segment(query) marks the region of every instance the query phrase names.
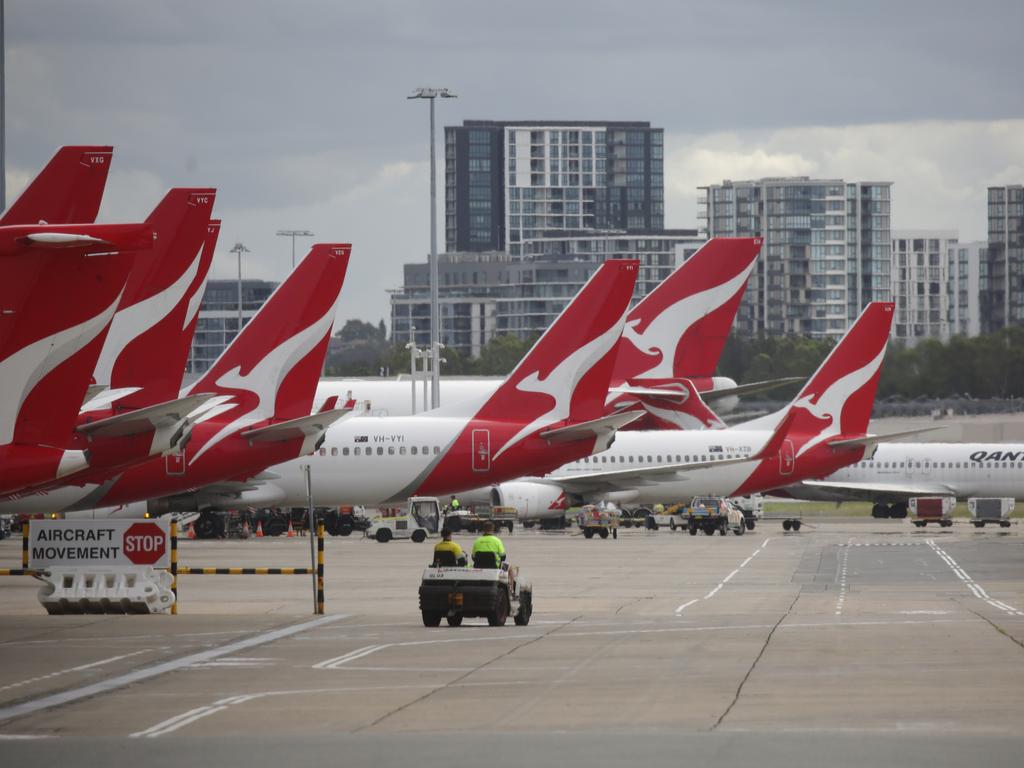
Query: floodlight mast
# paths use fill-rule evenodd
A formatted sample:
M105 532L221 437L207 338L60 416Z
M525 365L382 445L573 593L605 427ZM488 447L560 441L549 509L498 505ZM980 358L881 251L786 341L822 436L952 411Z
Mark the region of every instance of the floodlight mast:
M440 323L438 278L436 216L436 170L435 147L435 99L440 98L458 98L448 88L418 88L407 99L427 99L430 103L430 225L431 248L429 265L431 306L430 319L430 353L431 407L436 408L440 405L439 384L441 355L440 351L443 347L440 341Z
M278 230L276 233L277 236L286 236L291 238L292 244L292 269L294 270L296 262L295 245L295 237L314 237L314 233L307 230L302 230L292 229L290 230Z

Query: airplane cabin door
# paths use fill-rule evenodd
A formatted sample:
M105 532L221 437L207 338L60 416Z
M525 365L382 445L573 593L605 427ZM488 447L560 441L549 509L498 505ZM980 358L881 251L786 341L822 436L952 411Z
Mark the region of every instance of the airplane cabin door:
M779 471L781 476L787 476L793 473L795 465L795 453L793 443L791 439L784 439L779 453L780 465Z
M474 429L472 432L472 469L476 472L486 472L490 470L490 438L489 429Z

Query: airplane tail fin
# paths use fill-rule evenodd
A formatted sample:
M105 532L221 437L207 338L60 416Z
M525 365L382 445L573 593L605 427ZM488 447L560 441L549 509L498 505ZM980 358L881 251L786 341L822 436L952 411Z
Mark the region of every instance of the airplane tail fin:
M616 385L635 377L664 378L700 378L713 376L762 243L761 238L713 238L706 243L630 311L620 346L613 381Z
M190 392L231 395L234 405L226 419L233 413L236 428L267 419L288 420L310 415L315 391L322 369L351 251L350 244L317 244L273 293L205 374L191 386Z
M627 386L611 389L612 394L622 395L625 399L616 399L617 407L630 407L630 401L645 412L643 417L624 428L631 430L721 429L727 426L704 401L691 380L687 379L654 379L639 378L628 380Z
M109 326L125 286L136 251L152 247L152 232L144 225L81 225L73 227L6 227L0 240L0 407L0 444L10 443L61 446L69 439Z
M894 304L890 302L873 302L868 305L781 415L780 425L786 423L786 437L792 440L798 456L814 446L841 436L866 434L893 318Z
M114 410L121 411L147 407L177 398L192 338L188 331L199 305L213 254L209 224L216 191L209 188L176 188L168 192L146 221L156 235L153 250L137 258L93 376L98 384L109 384L112 389L132 387L137 390L117 401Z
M482 420L525 422L525 426L495 455L495 459L507 448L523 437L545 426L587 422L605 415L604 407L618 343L638 272L638 260L611 260L604 262L501 385L486 401L476 416Z
M65 146L58 149L49 162L0 217L0 226L38 224L42 222L50 224L86 223L94 222L99 209L112 158L113 147L109 146Z

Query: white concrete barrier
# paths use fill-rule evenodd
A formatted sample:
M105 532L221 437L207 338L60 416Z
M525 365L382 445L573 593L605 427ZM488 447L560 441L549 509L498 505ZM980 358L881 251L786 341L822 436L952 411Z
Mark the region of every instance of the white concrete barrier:
M172 578L170 573L147 566L110 566L94 568L72 568L55 566L48 569L42 578L45 583L39 590L38 600L50 614L111 613L154 613L166 611L174 604L175 598L171 588Z

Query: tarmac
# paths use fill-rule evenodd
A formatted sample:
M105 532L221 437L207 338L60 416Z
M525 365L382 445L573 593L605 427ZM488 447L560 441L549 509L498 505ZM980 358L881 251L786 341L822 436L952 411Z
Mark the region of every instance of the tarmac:
M528 627L489 627L480 619L459 627L423 628L417 606L417 586L432 547L401 540L382 545L359 537L328 539L326 550L326 616L315 616L309 576L181 576L178 616L47 616L36 600L37 583L29 577L0 578L0 739L7 764L66 761L74 765L179 765L189 760L218 765L528 765L831 765L1020 765L1024 747L1024 526L977 530L960 521L951 529L916 529L907 521L811 517L798 533L784 533L776 520L740 537L623 530L617 538L585 540L578 532L521 531L504 538L511 558L534 585L534 616ZM214 542L182 541L181 563L192 566L307 566L308 538ZM0 567L18 567L20 540L0 541Z

